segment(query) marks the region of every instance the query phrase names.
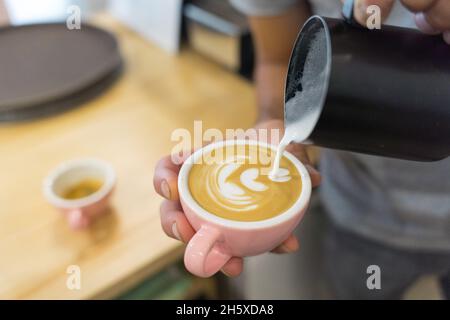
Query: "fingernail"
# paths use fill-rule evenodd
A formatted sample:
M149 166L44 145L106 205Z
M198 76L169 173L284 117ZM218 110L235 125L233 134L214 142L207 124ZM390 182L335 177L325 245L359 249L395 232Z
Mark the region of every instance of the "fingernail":
M170 189L168 182L165 180L163 180L161 184L161 191L163 195L165 198L170 200L171 196Z
M320 174L314 167L308 164L306 165L305 165L307 169L310 173L311 174Z
M173 235L179 240L182 241L182 239L178 231L177 225L175 221L172 225L172 229L171 227Z
M355 8L359 13L361 16L365 16L367 13L367 5L365 1L356 1L356 8Z
M281 245L280 249L286 253L292 253L298 250L298 246L297 248L290 248L285 245Z
M446 43L450 45L450 31L447 31L443 33L443 36Z
M428 22L425 17L424 13L419 13L415 15L415 22L420 31L424 33L432 35L439 34L440 32L432 27Z
M354 11L354 16L357 21L361 24L364 24L364 20L367 14L367 6L365 2L366 1L356 1Z
M227 273L222 269L221 268L221 272L226 276L230 278L233 277L231 275Z

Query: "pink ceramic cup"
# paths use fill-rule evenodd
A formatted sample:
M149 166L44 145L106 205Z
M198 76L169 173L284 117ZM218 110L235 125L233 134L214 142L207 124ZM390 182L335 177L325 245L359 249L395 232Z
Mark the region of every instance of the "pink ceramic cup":
M192 273L200 277L209 277L218 272L232 256L242 257L256 255L270 251L286 240L301 220L308 206L311 193L311 182L308 172L302 163L290 153L286 152L284 154L296 167L302 179L302 189L299 197L292 207L283 213L266 220L250 222L246 222L224 219L208 212L199 205L193 198L188 187L188 176L193 163L197 163L203 152L208 152L215 148L226 145L247 144L267 146L276 152L276 147L256 141L246 141L242 140L236 141L231 140L210 144L192 154L183 165L179 173L178 184L180 198L182 206L188 220L197 232L189 242L185 251L184 262L187 269Z
M71 228L74 229L83 229L88 227L95 218L105 212L108 206L110 196L112 193L116 180L116 176L112 166L103 161L95 159L79 159L66 162L57 167L54 171L49 174L44 181L43 190L45 196L49 203L61 211L66 217ZM64 199L61 194L70 187L85 179L97 179L103 182L102 187L96 192L86 197L73 200Z

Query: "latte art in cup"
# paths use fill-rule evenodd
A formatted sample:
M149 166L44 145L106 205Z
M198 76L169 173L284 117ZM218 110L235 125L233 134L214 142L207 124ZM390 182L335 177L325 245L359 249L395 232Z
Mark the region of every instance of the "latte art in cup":
M246 145L242 148L237 149L233 146L222 146L222 159L218 161L214 150L203 155L203 161L192 165L188 180L189 189L194 200L207 211L222 218L239 221L259 221L268 219L281 214L293 206L299 197L302 189L302 183L300 175L295 165L287 158L283 156L280 160L280 169L276 177L269 177L275 154L272 149L259 145ZM273 161L260 161L260 155L268 156Z

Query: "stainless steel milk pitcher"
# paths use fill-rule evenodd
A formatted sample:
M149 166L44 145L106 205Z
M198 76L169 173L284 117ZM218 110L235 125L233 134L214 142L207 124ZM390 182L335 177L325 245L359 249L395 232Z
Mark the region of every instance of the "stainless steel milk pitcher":
M305 24L299 34L291 55L285 89L285 126L298 131L296 142L306 142L325 147L383 156L420 161L436 161L450 156L450 46L443 41L441 36L424 35L417 31L400 27L384 26L379 30L368 30L356 27L342 20L313 16Z

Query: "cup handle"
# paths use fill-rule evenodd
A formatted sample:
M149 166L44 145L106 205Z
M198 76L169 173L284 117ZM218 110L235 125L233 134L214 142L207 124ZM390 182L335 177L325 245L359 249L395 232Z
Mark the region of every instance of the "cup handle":
M216 244L221 234L220 231L212 227L202 226L191 239L188 244L185 252L184 259L185 265L189 272L197 276L205 278L213 275L221 269L231 257L231 255L222 251Z

